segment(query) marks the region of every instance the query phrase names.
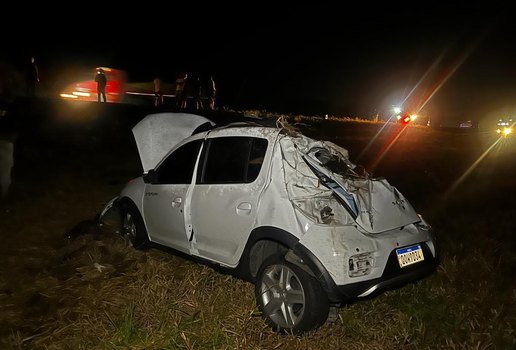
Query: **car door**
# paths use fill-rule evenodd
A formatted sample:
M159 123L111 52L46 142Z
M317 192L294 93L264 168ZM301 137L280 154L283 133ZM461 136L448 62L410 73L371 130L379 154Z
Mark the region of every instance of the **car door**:
M252 137L219 137L208 139L202 152L196 184L192 191L191 214L196 250L195 254L232 267L238 262L239 254L246 242L255 220L259 194L264 184L264 180L260 180L259 174L261 170L268 143L267 139Z
M203 139L199 139L184 144L171 153L156 169L155 182L147 184L143 201L143 211L147 229L152 241L165 245L184 252L189 253L191 233L191 225L185 223L185 212L188 212L188 191L191 186L195 166L197 162Z

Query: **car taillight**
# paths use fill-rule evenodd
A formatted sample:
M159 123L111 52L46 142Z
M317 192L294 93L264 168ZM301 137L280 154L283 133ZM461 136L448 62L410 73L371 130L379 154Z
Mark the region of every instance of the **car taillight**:
M371 272L371 270L374 265L374 259L371 253L361 253L363 254L358 254L350 257L348 261L348 269L349 267L348 273L350 277L357 277L367 275Z
M328 196L323 196L292 200L293 204L307 216L312 222L319 224L348 224L353 222L353 218L344 207L338 199L337 200L333 194Z

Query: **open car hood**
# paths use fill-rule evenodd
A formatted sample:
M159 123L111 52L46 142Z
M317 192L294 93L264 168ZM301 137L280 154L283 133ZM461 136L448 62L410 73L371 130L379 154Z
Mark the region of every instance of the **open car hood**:
M134 126L132 130L138 149L144 173L154 168L168 152L184 139L192 135L196 129L206 124L210 126L216 125L211 121L204 117L197 115L185 113L156 113L147 116Z

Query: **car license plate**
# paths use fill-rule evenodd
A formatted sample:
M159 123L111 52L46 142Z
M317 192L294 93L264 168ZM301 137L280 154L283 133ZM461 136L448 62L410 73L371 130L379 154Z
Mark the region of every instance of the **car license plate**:
M397 255L399 264L401 268L417 263L424 260L423 252L419 244L413 246L402 248L396 250Z

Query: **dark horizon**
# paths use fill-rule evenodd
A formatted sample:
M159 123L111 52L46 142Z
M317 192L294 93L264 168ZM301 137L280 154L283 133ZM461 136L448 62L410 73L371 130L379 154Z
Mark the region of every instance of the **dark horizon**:
M152 80L156 75L171 83L180 72L208 75L213 74L218 84L220 105L236 108L254 108L289 113L368 117L377 113L384 118L390 114L392 107L405 101L406 109L420 109L432 117L457 121L491 119L516 114L512 96L516 93L516 70L512 67L516 55L513 25L505 9L458 3L447 5L432 5L432 9L414 9L406 5L366 5L347 11L328 5L300 5L274 10L264 7L241 9L210 8L196 13L193 9L179 10L180 16L145 8L135 17L125 17L115 9L106 13L106 24L100 26L95 19L96 13L64 16L58 29L43 23L49 19L35 18L30 31L7 39L7 49L0 57L20 67L31 54L36 57L43 79L50 79L69 66L93 67L107 66L126 70L133 81Z

